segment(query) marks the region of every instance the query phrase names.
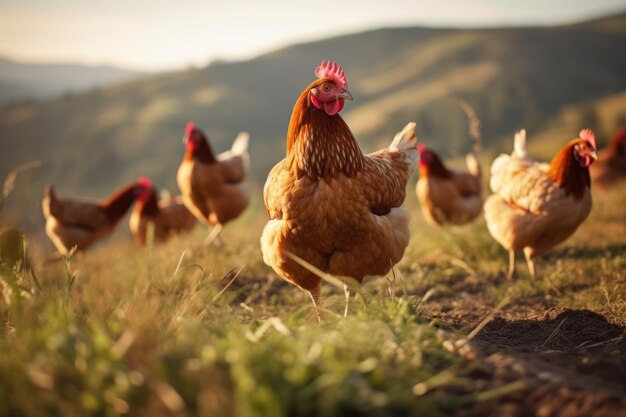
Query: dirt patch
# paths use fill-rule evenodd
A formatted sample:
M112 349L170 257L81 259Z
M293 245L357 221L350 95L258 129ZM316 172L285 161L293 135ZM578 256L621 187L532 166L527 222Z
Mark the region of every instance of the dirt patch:
M480 405L461 415L476 416L480 415L581 417L586 416L626 416L626 328L610 323L602 315L586 310L573 310L561 308L550 308L539 319L508 320L497 316L470 342L474 352L497 373L505 374L514 379L522 379L528 383L528 389L501 399L495 407L496 413L488 412Z
M610 322L603 315L587 310L573 310L554 306L552 301L540 295L513 300L502 308L498 315L479 332L470 344L472 352L494 377L510 382L523 380L527 388L491 401L477 404L460 411L457 416L550 417L626 417L626 327ZM431 296L421 306L421 312L429 319L437 320L442 328L448 327L468 333L492 313L497 304L487 290L488 286L498 285L502 277L477 277L460 274L450 274L424 283L431 286Z
M515 394L504 397L497 404L481 403L457 413L457 417L585 417L626 417L625 401L600 394L574 390L566 386L545 385L534 389L520 391Z
M475 342L501 349L509 349L521 352L555 351L578 352L595 352L607 349L623 348L626 354L626 341L624 334L626 328L609 323L605 317L597 313L587 310L572 310L564 308L556 307L548 310L537 320L508 320L498 317L488 324L475 338Z

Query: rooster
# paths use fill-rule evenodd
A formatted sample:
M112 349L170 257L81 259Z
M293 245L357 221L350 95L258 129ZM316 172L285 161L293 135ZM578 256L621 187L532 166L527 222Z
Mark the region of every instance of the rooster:
M597 158L595 137L591 130L586 129L579 132L579 137L571 141L559 151L549 164L539 163L529 158L525 146L525 135L516 136L515 151L510 155L502 154L492 163L490 184L494 194L489 197L485 203L485 217L490 234L509 252L509 265L508 276L511 280L515 275L515 252L523 249L531 276L536 277L534 258L548 251L568 238L588 216L592 206L589 167Z
M466 164L469 172L448 169L434 151L426 148L423 144L418 144L418 150L420 154L419 169L419 179L416 186L416 192L424 218L431 226L438 227L448 224L460 225L469 222L478 216L482 210L481 187L481 170L476 156L472 153L468 154L466 158Z
M138 192L136 198L137 202L129 220L129 228L136 241L142 246L146 246L148 226L151 222L154 228L154 238L155 242L163 242L175 235L184 232L191 231L196 223L196 219L183 204L181 197L172 197L165 199L158 200L157 195L157 191L148 178L142 177L137 180L138 188Z
M249 204L249 192L247 180L249 160L248 149L249 135L244 132L240 133L233 143L231 150L227 151L215 156L203 132L196 128L193 122L188 122L183 140L186 145L186 153L177 173L177 183L182 195L183 203L187 208L199 221L214 227L205 242L209 244L218 237L223 225L239 216Z
M319 320L320 287L321 278L295 261L293 254L324 272L338 276L349 276L361 282L366 275L385 275L402 257L409 240L409 215L403 207L408 179L417 162L415 123L410 123L396 135L389 148L367 155L362 153L351 131L339 114L346 100L352 100L343 69L334 63L323 63L314 71L318 79L305 88L294 106L288 128L286 158L273 167L268 176L264 189L264 200L269 217L261 238L261 243L264 261L286 280L309 293ZM350 290L344 285L346 300L344 315L347 315Z
M622 128L617 131L608 147L599 152L599 161L590 168L590 173L595 187L597 184L601 190L626 179L626 128Z
M46 223L45 227L46 233L55 246L60 255L68 255L75 246L78 253L84 252L95 242L109 236L133 203L138 190L136 183L124 187L103 201L62 199L57 196L52 186L47 186L44 190L44 197L42 201L42 209Z

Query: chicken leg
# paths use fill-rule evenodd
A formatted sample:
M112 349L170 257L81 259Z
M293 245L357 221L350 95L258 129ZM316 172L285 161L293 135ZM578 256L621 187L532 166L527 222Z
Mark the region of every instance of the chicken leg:
M526 259L529 271L532 278L536 278L537 274L536 273L536 266L533 258L529 251L524 250L524 252Z
M204 245L209 246L217 239L218 245L219 246L221 246L221 239L219 239L219 236L222 229L222 225L218 223L213 228L205 240L203 241Z
M345 300L346 301L344 313L344 317L347 317L349 309L350 291L348 286L344 284Z
M321 323L321 316L319 311L320 301L320 288L319 286L313 290L307 291L312 301L318 322Z
M507 276L508 280L511 281L516 278L517 273L516 275L515 255L515 251L510 249L509 254L509 268Z

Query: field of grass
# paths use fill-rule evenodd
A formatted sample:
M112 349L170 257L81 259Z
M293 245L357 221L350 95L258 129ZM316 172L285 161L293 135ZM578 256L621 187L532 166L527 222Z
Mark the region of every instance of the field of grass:
M531 280L520 258L520 278L511 284L505 277L507 254L490 238L482 219L466 227L437 231L424 224L417 207L413 207L412 239L404 258L389 277L368 279L363 286L365 300L353 300L349 317L342 318L344 293L326 283L323 290L323 323L317 324L307 295L279 279L262 261L258 239L265 221L258 207L224 230L225 247L201 247L204 229L145 251L122 239L96 249L85 257L27 270L2 268L0 278L0 416L349 416L559 416L624 415L626 408L626 341L626 185L597 198L591 215L574 237L541 261L538 280Z

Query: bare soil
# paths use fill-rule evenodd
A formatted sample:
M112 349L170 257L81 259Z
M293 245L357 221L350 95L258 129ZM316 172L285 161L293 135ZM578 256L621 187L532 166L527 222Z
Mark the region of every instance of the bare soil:
M525 389L504 396L490 403L481 403L459 412L458 416L551 417L584 417L595 416L626 417L626 326L609 322L603 315L587 310L574 310L552 306L541 297L525 299L508 304L476 335L469 345L473 355L489 366L492 372L509 381L521 380L525 382ZM441 321L445 327L472 329L491 313L496 306L483 290L485 283L477 278L450 277L444 286L452 291L436 292L422 307L426 316Z

